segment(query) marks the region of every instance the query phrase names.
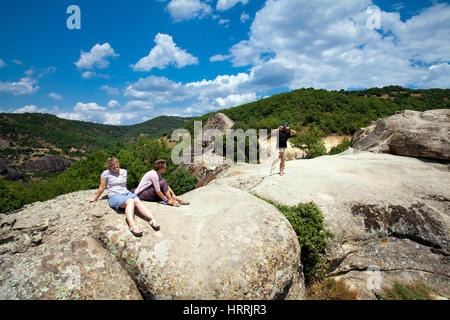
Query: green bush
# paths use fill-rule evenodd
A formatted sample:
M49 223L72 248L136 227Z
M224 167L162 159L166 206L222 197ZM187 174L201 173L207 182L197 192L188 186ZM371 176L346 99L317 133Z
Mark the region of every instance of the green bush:
M333 236L331 232L324 230L324 219L320 210L314 202L304 203L300 203L295 206L291 206L283 205L261 197L257 196L276 207L279 211L283 213L289 221L297 235L301 250L301 261L303 265L303 271L306 284L310 285L316 281L323 279L326 273L327 264L324 255L327 244L327 240Z
M297 147L303 150L307 153L308 158L313 158L328 154L322 139L326 134L320 129L316 127L312 127L311 129L303 132L298 133L293 137L291 139L293 146Z
M344 139L340 144L334 147L330 150L329 155L332 155L340 153L346 150L347 150L350 145L350 140L348 139Z
M186 169L179 168L171 173L171 174L167 176L166 180L175 194L180 195L185 193L195 188L198 182L198 178L189 173Z

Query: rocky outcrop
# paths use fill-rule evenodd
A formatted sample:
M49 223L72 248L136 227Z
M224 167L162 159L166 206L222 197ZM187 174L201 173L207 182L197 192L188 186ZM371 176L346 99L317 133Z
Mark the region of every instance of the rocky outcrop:
M446 164L432 163L414 158L396 156L388 154L377 154L350 149L345 152L337 155L287 162L285 176L268 176L269 166L243 164L234 166L210 182L210 186L227 185L288 205L314 201L323 212L327 228L335 235L326 251L330 263L329 276L341 278L358 290L360 299L375 299L373 281L376 288L388 287L397 280L405 282L424 282L446 296L450 295L448 284L450 273L448 268L450 247L449 238L450 216L450 173Z
M226 134L227 129L231 129L235 122L223 113L215 113L208 118L207 122L203 125L201 135L194 136L194 145L186 151L183 159L182 167L188 170L200 179L200 183L209 180L230 167L230 165L226 162L224 157L219 156L215 154L213 144L215 137L220 137ZM217 134L213 137L206 134L208 130L215 130Z
M0 299L143 299L134 283L117 260L106 250L96 238L96 226L101 216L114 214L103 206L86 204L85 200L93 191L83 191L76 193L64 195L43 203L39 202L27 206L23 209L10 215L0 215Z
M0 216L0 299L139 299L143 298L150 299L299 299L303 297L304 287L300 258L300 250L295 233L286 218L272 206L249 194L227 186L211 188L207 186L184 195L193 204L177 208L153 203L146 204L162 226L160 232L155 232L146 221L138 217L137 221L145 233L142 238L136 238L129 232L124 214L118 214L108 207L106 198L90 204L84 202L95 190L72 193L43 203L35 203L13 214Z
M450 161L450 109L438 109L421 112L408 110L398 112L390 117L376 120L367 127L358 130L353 136L351 141L351 145L354 149L366 151L389 153L399 155Z
M113 215L105 217L100 228L101 241L117 258L135 281L145 297L151 299L298 299L302 297L304 288L302 276L300 270L300 250L295 233L286 218L273 207L249 194L227 186L213 187L208 186L188 193L184 197L190 201L191 205L177 208L151 203L146 204L162 226L160 232L154 232L148 223L140 222L145 233L143 239L137 241L126 228L123 215Z
M53 173L61 173L71 166L72 162L66 159L54 156L45 156L37 160L29 162L24 164L22 168L25 171L30 172L45 171Z
M24 177L23 174L16 170L16 166L13 162L8 159L0 158L0 175L4 178L2 179L16 181L21 179Z

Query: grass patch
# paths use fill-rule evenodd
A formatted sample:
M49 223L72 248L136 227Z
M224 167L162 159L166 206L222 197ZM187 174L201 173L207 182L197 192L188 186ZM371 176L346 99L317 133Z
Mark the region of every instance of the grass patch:
M289 221L297 235L301 250L301 261L303 266L303 270L306 286L324 278L326 274L327 262L324 256L327 240L333 236L331 232L324 230L324 218L320 210L314 202L304 203L300 203L295 206L291 206L283 205L256 195L255 196L276 207L279 211L283 213Z
M332 278L328 278L321 281L318 281L311 285L307 290L307 299L310 300L357 300L357 289L352 289L342 280L336 280Z
M375 294L379 300L433 300L431 289L426 286L425 284L421 283L404 284L396 281L392 287L383 289L383 292L376 292Z

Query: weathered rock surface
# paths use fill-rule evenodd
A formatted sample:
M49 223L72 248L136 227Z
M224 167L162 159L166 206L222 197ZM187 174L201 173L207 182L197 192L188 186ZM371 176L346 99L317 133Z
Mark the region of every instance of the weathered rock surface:
M92 194L92 191L84 191L61 196L43 203L39 202L29 205L24 209L9 215L0 215L0 299L143 299L137 287L119 263L108 251L104 249L96 238L96 226L98 218L94 216L113 215L103 204L97 203L92 205L85 203L85 199Z
M6 180L13 180L13 181L22 179L24 177L22 173L21 173L16 170L16 166L11 160L3 158L0 158L0 175Z
M303 297L304 285L300 260L300 250L295 233L286 218L272 206L249 194L227 186L200 188L183 196L193 204L177 208L153 203L146 204L162 226L161 231L155 232L146 221L138 217L137 222L145 232L143 238L136 238L129 232L124 214L118 214L109 207L106 199L89 204L84 201L96 190L71 193L43 203L35 203L15 213L0 216L0 299L139 299L143 297L149 299L299 299Z
M249 194L227 186L206 187L188 193L183 197L190 201L191 205L177 208L164 206L154 203L147 203L150 210L157 218L162 227L159 232L154 232L147 222L139 220L144 232L142 240L136 240L126 227L124 215L106 215L100 227L101 241L119 260L134 280L146 298L157 299L296 299L302 298L304 287L300 261L300 250L295 233L286 218L272 206Z
M366 151L389 153L393 154L450 161L450 109L437 109L422 112L409 110L398 112L392 116L374 121L368 127L359 129L353 136L351 142L351 146L355 149Z
M36 171L45 171L53 173L60 173L64 171L71 166L72 162L66 159L54 156L45 156L37 160L26 163L23 166L23 170L31 172Z
M194 145L184 153L182 167L188 170L199 178L200 182L210 179L222 172L230 167L223 157L216 155L213 151L213 142L216 137L220 137L226 134L227 129L231 129L235 122L223 113L215 113L208 118L207 122L203 124L201 135L194 136ZM208 130L214 135L212 136L208 135Z
M450 293L449 287L450 273L448 268L450 247L449 239L450 213L450 172L445 164L431 163L414 158L372 153L351 149L339 155L287 162L285 176L268 176L269 166L243 164L234 166L220 175L218 179L210 182L210 186L228 185L288 205L312 201L318 204L324 215L327 228L335 235L326 253L331 260L330 275L342 278L359 290L359 299L374 299L373 290L366 284L374 279L374 273L380 275L381 287L388 286L394 281L400 279L404 281L423 281L448 297Z

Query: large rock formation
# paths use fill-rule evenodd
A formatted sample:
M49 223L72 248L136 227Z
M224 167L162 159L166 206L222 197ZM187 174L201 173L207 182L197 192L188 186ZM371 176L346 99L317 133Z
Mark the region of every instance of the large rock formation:
M13 180L13 181L22 179L24 177L22 173L21 173L16 170L16 166L11 160L3 158L0 158L0 175L3 179L8 180Z
M29 172L44 171L55 173L61 173L71 166L72 162L66 159L54 156L45 156L37 160L26 163L23 165L22 169Z
M129 231L123 214L118 214L109 207L105 199L89 204L84 201L96 190L71 193L43 203L35 203L13 214L0 216L0 299L139 299L143 297L149 299L300 299L303 295L304 287L300 261L300 250L295 233L286 218L273 207L253 196L229 186L197 189L184 196L193 204L177 208L153 203L146 204L162 225L161 231L155 232L144 219L137 218L139 224L145 232L143 238L136 238Z
M106 250L96 238L96 225L101 217L106 214L111 215L115 214L103 206L85 204L85 199L92 194L92 190L80 192L61 196L49 201L35 203L27 206L23 209L10 215L0 215L0 299L142 299L141 295L133 282L117 260Z
M182 166L198 177L202 181L213 178L221 172L229 168L230 166L225 160L225 158L217 155L213 152L214 146L214 139L225 135L227 130L232 128L235 122L223 113L215 113L209 117L206 123L202 125L201 136L199 133L194 139L194 145L185 152ZM211 133L217 132L215 136L208 136L207 132L209 129Z
M422 281L449 297L450 293L448 283L450 276L448 267L450 247L449 238L450 216L450 172L445 164L425 162L415 158L395 156L388 154L377 154L350 149L344 153L305 160L287 162L285 176L268 176L269 166L241 164L236 165L220 175L218 179L210 182L210 186L228 185L288 205L294 205L300 202L314 201L323 211L327 228L335 235L326 251L330 262L329 275L342 279L359 290L359 298L370 299L375 297L370 282L379 283L382 288L388 286L398 279L405 282Z
M188 193L184 197L191 201L191 205L177 208L151 203L146 204L162 226L160 232L154 232L148 224L141 221L145 234L142 240L136 240L130 233L125 224L123 215L108 215L100 227L101 241L117 257L136 283L146 298L160 299L298 299L302 297L304 287L300 267L300 250L295 233L286 218L272 206L247 193L227 186L216 186L212 188L208 186Z
M355 149L376 152L381 152L409 156L442 160L450 161L450 109L438 109L421 112L408 110L397 112L394 116L376 120L367 127L358 130L352 137L351 146Z

